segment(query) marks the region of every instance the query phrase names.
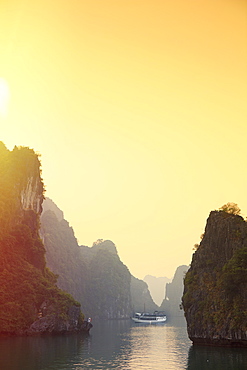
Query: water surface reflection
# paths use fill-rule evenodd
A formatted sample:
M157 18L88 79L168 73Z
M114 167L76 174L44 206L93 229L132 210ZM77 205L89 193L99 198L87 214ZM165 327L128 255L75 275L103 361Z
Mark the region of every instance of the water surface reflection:
M186 326L173 323L157 325L141 325L135 324L128 320L122 321L95 321L90 335L77 335L46 337L40 337L0 338L0 369L9 370L62 370L107 369L130 370L216 370L238 370L247 369L247 350L241 349L230 349L192 346L187 334Z
M220 347L198 346L191 346L188 357L188 363L187 370L242 370L247 370L247 349L239 348L224 348Z

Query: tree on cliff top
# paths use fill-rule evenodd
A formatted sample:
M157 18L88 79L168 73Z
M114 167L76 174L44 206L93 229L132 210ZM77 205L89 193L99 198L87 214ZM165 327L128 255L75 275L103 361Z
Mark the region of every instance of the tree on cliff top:
M222 206L219 210L223 211L227 213L235 215L239 215L241 211L237 204L232 202L228 202L228 203Z

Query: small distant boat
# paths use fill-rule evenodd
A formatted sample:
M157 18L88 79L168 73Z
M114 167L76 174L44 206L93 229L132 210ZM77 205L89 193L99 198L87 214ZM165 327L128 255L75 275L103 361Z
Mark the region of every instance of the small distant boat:
M136 323L146 323L150 324L157 323L162 323L166 322L166 316L164 312L160 311L155 311L153 314L144 312L140 313L136 312L132 318L132 320Z

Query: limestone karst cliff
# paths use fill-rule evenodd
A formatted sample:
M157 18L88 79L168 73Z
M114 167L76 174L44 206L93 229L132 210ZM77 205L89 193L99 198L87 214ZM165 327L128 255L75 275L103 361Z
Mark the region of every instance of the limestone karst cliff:
M209 216L203 237L201 242L194 254L192 259L191 266L186 275L184 285L183 302L189 338L195 343L214 345L247 346L247 251L247 224L241 216L228 213L222 210L220 211L212 211Z
M8 150L4 144L0 141L0 334L9 334L16 335L25 334L73 332L83 329L83 316L80 310L80 304L69 295L60 290L56 285L56 277L47 267L45 261L45 249L39 234L39 218L42 208L44 188L41 177L39 157L33 150L25 147L15 147L12 151Z

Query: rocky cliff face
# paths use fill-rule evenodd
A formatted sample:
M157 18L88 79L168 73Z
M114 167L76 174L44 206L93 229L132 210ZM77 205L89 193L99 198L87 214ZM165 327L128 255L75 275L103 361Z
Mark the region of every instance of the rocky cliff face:
M247 229L247 224L241 216L235 215L222 211L213 211L208 218L203 238L198 248L193 256L191 266L186 275L184 284L183 305L187 322L188 334L191 340L195 343L201 343L211 345L220 345L247 346Z
M42 209L41 207L43 200L43 196L40 192L40 188L39 179L32 176L30 176L27 180L27 182L25 186L21 191L20 197L21 199L21 205L24 211L25 210L30 210L30 209L39 214L40 214Z
M27 334L66 332L84 330L83 316L80 310L80 304L73 299L73 297L60 290L56 285L56 277L47 267L45 261L45 249L39 234L39 217L42 209L41 205L44 191L43 184L40 174L40 162L38 156L33 150L24 147L16 148L10 151L0 141L0 334L22 335ZM43 309L45 304L46 310Z
M11 153L10 170L10 175L15 183L16 195L20 202L20 207L24 210L33 210L35 213L40 214L42 210L42 204L44 197L43 195L44 189L40 171L40 161L38 155L31 149L24 147L19 148L15 147Z
M90 322L83 320L79 306L73 305L68 306L66 313L58 310L51 301L44 301L40 307L39 315L38 319L31 324L26 333L30 335L41 334L55 334L72 333L76 333L82 331L88 332L91 329L92 325Z

